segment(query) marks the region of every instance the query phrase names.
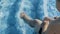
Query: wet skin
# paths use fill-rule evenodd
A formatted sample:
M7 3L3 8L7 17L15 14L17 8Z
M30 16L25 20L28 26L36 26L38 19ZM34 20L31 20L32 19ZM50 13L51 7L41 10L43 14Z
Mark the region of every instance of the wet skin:
M35 20L32 19L27 15L23 12L21 14L20 12L20 17L25 21L27 21L25 22L31 26L31 27L35 28L35 32L39 32L39 31L42 26L42 34L45 33L45 32L47 29L49 25L49 22L53 20L47 17L45 17L43 21L42 21L38 19L33 19ZM54 17L54 19L57 19L59 17ZM42 24L44 25L41 25Z

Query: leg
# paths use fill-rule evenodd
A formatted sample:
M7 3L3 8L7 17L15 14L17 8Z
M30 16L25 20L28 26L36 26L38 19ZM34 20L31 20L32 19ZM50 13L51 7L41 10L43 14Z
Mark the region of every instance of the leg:
M23 20L24 18L24 22L25 20L31 27L35 27L35 25L41 24L41 21L37 19L32 20L32 19L23 12L23 13L20 14L20 16Z
M49 18L45 18L43 22L42 30L42 34L46 34L45 33L49 25L50 19Z
M33 20L27 15L23 12L20 14L20 16L23 20L24 19L29 22Z

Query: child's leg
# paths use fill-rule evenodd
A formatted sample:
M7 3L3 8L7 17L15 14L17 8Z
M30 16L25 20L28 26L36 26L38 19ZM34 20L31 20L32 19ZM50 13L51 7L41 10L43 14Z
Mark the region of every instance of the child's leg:
M26 21L31 27L35 27L35 25L41 24L41 21L37 19L32 20L32 19L23 12L23 13L20 14L20 17Z
M49 25L50 19L49 18L45 18L43 22L43 27L42 25L43 30L42 28L42 34L46 34L45 33Z
M33 20L27 15L23 12L20 14L20 16L23 20L24 19L29 22Z

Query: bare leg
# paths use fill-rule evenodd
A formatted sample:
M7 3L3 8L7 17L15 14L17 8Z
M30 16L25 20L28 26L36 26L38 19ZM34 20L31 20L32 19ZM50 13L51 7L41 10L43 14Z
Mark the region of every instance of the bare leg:
M33 20L27 15L23 12L20 14L20 16L23 20L24 19L29 22Z
M43 22L43 26L41 27L43 27L42 34L46 34L45 33L49 25L50 19L46 17Z
M39 24L40 26L41 22L41 21L37 19L32 20L30 17L23 12L20 14L20 17L26 21L31 27L36 27L34 26Z
M23 12L23 13L20 14L20 17L26 21L27 21L27 22L31 27L34 26L35 27L35 31L38 32L41 26L42 22L41 20L35 19L33 20ZM47 30L49 23L50 19L46 18L45 18L43 22L44 22L42 28L43 28L42 33L43 33Z

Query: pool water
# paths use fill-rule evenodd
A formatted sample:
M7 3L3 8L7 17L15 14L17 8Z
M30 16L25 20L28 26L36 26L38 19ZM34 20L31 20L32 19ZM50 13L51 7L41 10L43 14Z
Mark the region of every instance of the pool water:
M20 18L20 14L21 12L25 12L27 15L33 19L38 19L43 20L45 18L43 17L48 17L52 18L56 16L60 16L60 12L58 12L58 10L56 8L56 0L0 0L0 34L33 34L34 32L34 28L31 27L27 24L26 24L24 20Z

